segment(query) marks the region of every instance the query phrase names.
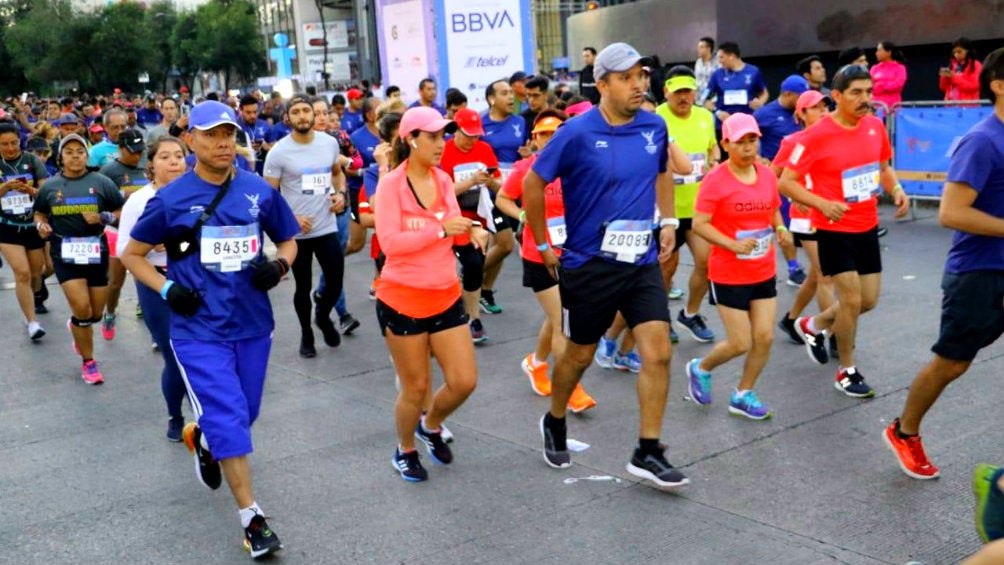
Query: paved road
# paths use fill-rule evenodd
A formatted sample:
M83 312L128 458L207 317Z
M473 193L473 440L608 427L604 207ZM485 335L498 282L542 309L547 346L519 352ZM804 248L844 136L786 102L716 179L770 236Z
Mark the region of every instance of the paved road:
M336 351L321 347L317 359L300 360L290 281L273 293L279 319L264 407L254 433L258 450L252 459L259 499L287 546L278 561L289 563L598 563L854 563L954 563L979 547L971 522L970 472L976 463L998 458L1002 442L999 376L1004 368L999 346L984 352L964 380L955 384L925 424L926 445L944 478L924 483L904 477L881 442L880 431L899 411L914 373L926 359L939 322L940 274L949 236L930 219L892 226L884 240L885 284L879 307L860 326L859 365L879 394L871 401L853 401L832 389L834 366L813 366L802 350L778 336L760 393L775 408L775 419L760 424L727 416L724 400L739 376L736 362L715 373L715 405L705 410L683 400L683 363L709 349L685 338L676 350L672 366L672 391L663 433L670 460L689 474L694 484L672 496L632 482L624 467L637 433L633 376L591 367L583 380L599 407L570 422L570 437L592 444L567 471L553 471L540 460L537 421L549 402L532 394L518 364L531 347L542 315L529 292L519 287L519 261L507 263L498 300L506 312L485 319L492 340L478 349L481 380L472 400L448 421L457 438L453 466L431 468L431 481L417 486L398 479L391 468L393 375L366 291L372 270L366 257L349 258L350 305L365 325ZM131 316L136 294L130 287L124 295L119 337L96 348L107 382L99 388L83 385L62 324L69 312L56 293L44 322L50 333L40 345L27 344L11 291L0 291L0 319L9 330L0 339L0 510L8 543L0 563L123 563L244 563L236 511L227 490L208 492L196 482L187 450L164 440L165 415L159 389L160 358L151 353L145 327ZM564 479L609 474L620 481L564 483ZM795 289L780 286L781 308L789 304ZM718 317L708 310L712 328L722 334Z

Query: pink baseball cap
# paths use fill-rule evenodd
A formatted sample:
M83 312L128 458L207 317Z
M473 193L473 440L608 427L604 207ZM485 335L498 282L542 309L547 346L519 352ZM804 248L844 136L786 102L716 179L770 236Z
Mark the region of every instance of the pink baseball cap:
M797 115L806 109L813 107L825 100L829 105L831 99L820 92L815 90L809 90L800 94L796 102L795 109Z
M737 113L728 117L722 124L722 139L732 142L736 142L751 133L756 134L758 138L762 135L755 119L751 114Z
M567 116L572 117L583 113L591 109L592 109L593 105L587 100L570 106L566 107L565 112Z
M443 117L438 111L430 107L418 106L407 110L400 121L399 132L400 139L406 139L409 134L414 131L421 131L434 133L445 129L447 133L453 133L457 127L456 123Z

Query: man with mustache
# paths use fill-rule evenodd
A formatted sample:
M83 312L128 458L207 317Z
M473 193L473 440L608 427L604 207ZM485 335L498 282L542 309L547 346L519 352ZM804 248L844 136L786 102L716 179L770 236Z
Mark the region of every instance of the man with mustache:
M882 188L892 196L897 208L896 217L902 217L909 210L909 200L889 162L892 156L891 145L883 122L871 114L872 81L867 69L858 65L848 65L839 70L831 87L836 110L805 131L792 153L780 179L779 188L782 194L812 208L811 220L816 229L822 275L832 277L840 301L815 317L802 317L795 321L795 329L803 339L811 359L822 365L828 361L824 331L836 335L840 361L834 384L835 388L851 397L868 398L875 394L855 366L853 358L858 317L876 306L881 286L881 259L878 241L877 195ZM799 179L811 176L814 187L811 193L799 183Z

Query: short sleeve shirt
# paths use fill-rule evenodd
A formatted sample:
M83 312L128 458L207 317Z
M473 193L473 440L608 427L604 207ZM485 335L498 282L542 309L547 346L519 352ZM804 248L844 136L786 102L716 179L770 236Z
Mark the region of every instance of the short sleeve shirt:
M561 247L567 237L561 183L561 178L545 185L545 216L547 227L546 241L551 245L555 253L560 257ZM515 163L512 173L507 179L502 189L501 193L514 201L522 198L523 192L523 182L533 163L537 159L534 155ZM540 252L536 249L538 239L527 224L524 228L521 247L521 258L536 263L544 263Z
M490 145L494 151L503 170L503 179L514 163L522 158L519 153L519 149L526 144L528 137L528 132L525 121L520 114L510 114L504 121L495 121L490 118L490 113L486 113L481 116L485 133L482 140Z
M43 186L36 198L34 211L48 215L50 224L57 238L68 237L93 237L103 235L104 225L87 223L82 216L82 212L113 212L122 208L124 201L117 186L107 177L99 173L89 172L78 178L69 179L61 174L48 180ZM52 245L52 253L55 258L60 257L60 245Z
M37 187L41 181L49 176L46 166L36 155L24 151L17 159L10 161L0 159L0 184L16 179L20 179L30 186ZM0 199L0 216L8 221L20 224L33 224L33 200L29 195L16 191L10 191Z
M328 196L332 190L331 178L333 165L337 162L339 151L338 142L330 136L321 132L314 132L314 139L308 144L297 143L291 135L281 139L267 154L263 170L264 178L278 178L281 192L296 216L309 216L313 227L308 234L296 234L296 239L309 239L329 234L337 231L337 217L330 209L331 204Z
M657 112L666 122L669 134L680 148L687 153L694 170L688 175L673 175L675 187L674 198L676 218L692 218L700 183L709 169L710 153L716 145L714 118L710 111L698 106L691 107L691 115L687 118L676 117L665 103L657 107Z
M749 103L766 89L766 85L758 67L745 62L743 69L734 71L721 67L713 72L708 83L708 97L717 95L716 104L716 109L732 113L753 113Z

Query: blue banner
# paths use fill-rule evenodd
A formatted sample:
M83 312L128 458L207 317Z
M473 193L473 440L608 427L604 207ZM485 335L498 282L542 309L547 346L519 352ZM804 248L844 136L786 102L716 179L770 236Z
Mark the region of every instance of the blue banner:
M893 165L907 195L940 198L952 154L963 135L978 122L994 112L992 106L942 107L907 107L899 107L894 114L894 152Z

